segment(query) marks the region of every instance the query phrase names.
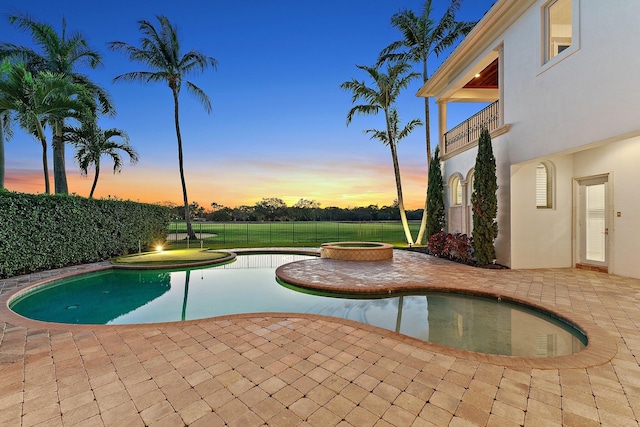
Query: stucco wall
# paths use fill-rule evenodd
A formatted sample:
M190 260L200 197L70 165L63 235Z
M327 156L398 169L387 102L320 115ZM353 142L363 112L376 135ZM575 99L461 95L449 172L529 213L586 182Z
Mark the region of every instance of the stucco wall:
M510 139L515 142L510 147L510 154L513 164L548 155L639 130L638 111L640 107L640 85L636 84L637 72L640 68L640 58L630 41L640 39L640 25L636 24L640 12L640 3L636 0L617 0L613 3L600 1L580 0L580 29L579 48L572 54L555 58L553 66L545 68L541 60L541 11L544 1L536 2L504 35L504 100L505 122L511 124Z
M608 142L598 147L563 156L555 156L543 159L553 163L555 171L555 196L553 209L537 209L535 205L535 172L537 161L511 166L511 182L512 268L526 268L571 267L576 262L574 237L575 217L573 209L575 198L573 187L575 179L604 174L609 174L611 207L609 269L610 273L640 278L640 267L638 245L640 234L640 199L636 185L640 180L640 169L637 164L640 159L640 137L614 142ZM617 211L622 215L617 217Z
M574 154L574 173L576 177L582 177L605 173L611 173L609 180L612 205L610 228L610 265L609 272L620 275L640 278L640 195L638 191L638 183L640 183L640 138L635 138L608 144L601 147ZM622 213L620 217L616 217L618 212Z
M573 171L573 155L551 157L544 160L552 164L554 185L553 198L553 206L549 209L538 209L535 202L536 198L536 167L539 161L511 166L511 184L512 264L512 268L559 268L572 266L572 193Z
M640 26L636 23L640 12L640 0L618 0L611 2L584 0L572 0L579 13L574 16L574 24L580 28L574 35L572 49L543 64L543 7L548 0L539 0L491 42L487 48L473 52L477 61L490 55L493 50L502 49L502 107L504 111L503 122L509 126L509 131L493 141L498 166L499 202L498 220L500 231L496 244L499 262L515 268L570 267L575 261L575 247L574 178L609 172L613 201L609 272L640 278L637 243L632 240L640 237L640 200L635 189L640 181L640 168L636 164L640 158L640 85L636 84L640 61L633 40L640 40ZM555 183L553 209L537 209L535 205L535 168L540 159L554 163ZM465 177L474 164L477 150L474 148L448 159L444 167L446 181L456 171ZM471 61L452 76L441 94L445 99L471 72L475 63ZM621 217L614 216L620 210Z

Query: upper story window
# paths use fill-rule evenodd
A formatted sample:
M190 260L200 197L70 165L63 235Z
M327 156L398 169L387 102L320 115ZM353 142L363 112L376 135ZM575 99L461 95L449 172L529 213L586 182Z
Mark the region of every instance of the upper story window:
M551 165L545 161L537 165L536 170L536 207L539 209L548 209L552 208L553 171Z
M573 26L572 0L552 0L544 6L545 56L545 62L549 61L568 49L574 44L573 36L574 24Z
M453 176L451 183L451 205L462 205L463 200L462 188L462 184L459 176Z

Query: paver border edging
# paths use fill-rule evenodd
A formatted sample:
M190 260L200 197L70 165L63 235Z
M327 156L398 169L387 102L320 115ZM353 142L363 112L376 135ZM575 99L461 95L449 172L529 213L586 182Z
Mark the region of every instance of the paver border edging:
M19 326L36 328L75 331L98 329L129 328L134 327L145 328L160 328L168 326L185 325L207 322L227 321L235 319L260 318L317 319L346 325L398 340L428 351L472 361L510 367L524 367L540 369L561 369L584 368L600 365L609 361L616 355L618 348L616 341L608 332L594 323L573 313L560 315L552 308L516 296L488 292L487 295L504 298L549 312L572 323L587 335L589 342L585 349L574 355L545 358L530 358L485 354L456 349L432 343L382 328L350 320L313 314L287 313L250 313L215 317L178 322L170 322L146 324L110 325L80 325L46 322L29 319L18 314L9 309L9 302L18 295L33 288L73 276L115 268L111 266L102 264L85 270L68 272L36 282L24 288L17 288L5 293L0 294L0 320ZM460 289L441 287L431 289L455 291ZM318 252L308 251L307 254L318 256ZM278 251L257 251L269 253ZM280 252L289 252L287 249Z
M453 284L438 284L432 285L426 284L410 286L402 285L394 285L372 288L350 287L338 288L333 284L324 284L316 282L308 282L290 275L286 271L288 265L301 264L309 261L298 261L282 265L276 269L276 278L286 283L306 289L337 294L344 293L358 293L366 295L387 297L424 291L463 294L504 300L548 313L573 326L585 334L588 340L587 345L581 352L572 355L540 358L509 356L487 354L457 349L432 343L427 343L438 348L438 352L469 360L485 362L506 366L523 366L540 369L587 368L608 362L617 354L618 348L616 341L608 332L593 322L575 313L562 312L554 306L549 306L517 296L505 290L501 292L490 290L485 291L465 288L464 286ZM406 336L411 340L424 341ZM491 270L499 273L504 270Z
M135 270L171 269L206 266L213 266L219 264L223 264L232 261L236 258L236 254L228 251L214 251L217 252L223 252L228 254L225 257L202 261L184 262L149 264L135 264L117 263L110 261L114 269Z

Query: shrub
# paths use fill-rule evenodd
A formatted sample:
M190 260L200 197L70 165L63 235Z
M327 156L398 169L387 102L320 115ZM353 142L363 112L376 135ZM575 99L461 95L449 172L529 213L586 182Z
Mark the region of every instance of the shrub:
M465 234L458 233L452 234L442 231L432 235L429 239L428 247L430 254L437 257L446 258L458 262L469 264L473 264L473 242L471 238Z
M58 195L37 195L0 191L0 278L71 265L99 261L138 250L140 244L144 249L166 238L169 220L169 211L166 207L125 201L88 199L76 196Z
M475 166L473 189L471 200L473 212L473 236L475 257L479 265L485 265L491 263L496 257L494 244L498 231L498 225L496 221L497 213L497 192L496 161L493 154L490 133L485 127L481 132Z
M444 250L446 257L452 260L468 264L473 264L473 244L472 239L465 234L457 233L453 234L448 234L446 237L445 246Z
M447 234L443 231L441 231L435 234L434 234L429 237L428 246L429 252L433 255L437 257L446 257L445 248L446 244Z
M436 147L433 159L431 159L429 169L427 195L427 211L426 234L429 238L433 235L443 230L445 226L444 186L439 155L439 147Z

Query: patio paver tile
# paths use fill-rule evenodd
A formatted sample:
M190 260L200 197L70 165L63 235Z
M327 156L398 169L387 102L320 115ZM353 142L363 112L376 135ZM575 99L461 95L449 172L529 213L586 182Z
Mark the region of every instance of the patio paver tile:
M350 278L336 281L347 287L390 280L405 287L439 283L454 290L462 283L467 289L494 292L541 304L566 316L596 323L594 345L602 338L612 339L608 348L595 347L574 357L552 360L545 366L520 357L518 364L503 358L435 347L391 332L348 321L315 316L273 314L266 317L248 315L171 324L117 326L55 325L18 318L0 303L0 425L197 425L346 426L520 425L637 426L640 415L640 366L635 355L640 354L640 312L637 299L640 294L640 280L572 269L507 270L497 271L474 269L418 254L401 252L395 260L404 272L400 275L373 265L353 265L342 271L337 263L317 263L319 276ZM0 298L4 301L17 290L69 268L4 280ZM84 272L93 267L80 266Z

